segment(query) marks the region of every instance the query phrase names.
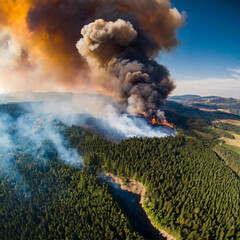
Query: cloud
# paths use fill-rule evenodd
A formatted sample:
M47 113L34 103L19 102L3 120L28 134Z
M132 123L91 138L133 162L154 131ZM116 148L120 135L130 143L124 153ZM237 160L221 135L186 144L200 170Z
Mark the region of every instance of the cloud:
M191 94L195 94L203 96L208 96L212 95L226 97L230 97L239 98L240 100L240 68L230 69L230 68L226 70L228 70L233 73L227 78L210 78L198 79L186 80L178 81L178 85L175 91L174 90L174 95Z
M233 72L239 74L240 74L240 68L228 68L227 70L231 72Z

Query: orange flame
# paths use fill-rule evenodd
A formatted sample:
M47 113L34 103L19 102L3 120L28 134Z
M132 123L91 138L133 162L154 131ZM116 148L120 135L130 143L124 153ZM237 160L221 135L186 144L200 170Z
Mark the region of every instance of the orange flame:
M154 125L166 126L172 128L174 128L173 124L168 123L165 119L163 122L161 122L156 121L156 119L154 118L151 120L151 124Z

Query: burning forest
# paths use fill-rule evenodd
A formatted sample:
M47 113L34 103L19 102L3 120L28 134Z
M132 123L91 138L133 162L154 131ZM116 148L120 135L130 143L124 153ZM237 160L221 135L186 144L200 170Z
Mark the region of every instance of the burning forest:
M162 122L157 122L155 118L154 117L151 121L152 126L153 125L157 125L164 126L171 128L174 128L174 125L170 123L169 123L165 120Z
M226 100L226 104L219 108L223 98L211 96L217 105L211 105L206 97L195 96L192 86L200 92L209 87L215 89L217 81L222 92L228 83L236 86L240 72L239 66L225 64L234 62L238 53L234 49L233 40L237 41L238 20L231 11L237 9L233 4L205 3L201 1L173 1L179 9L187 9L191 22L195 19L197 25L192 24L181 36L183 42L191 43L169 58L165 58L165 54L174 50L178 45L178 30L185 25L185 12L180 13L169 0L0 0L0 216L0 239L108 239L179 239L240 239L240 203L239 199L240 185L240 150L234 145L238 138L239 126L235 125L239 117L235 111L238 107L232 98ZM168 99L177 86L168 68L161 63L161 56L174 70L174 74L182 79L178 89L185 88L189 95ZM228 66L227 72L232 76L226 79L222 66ZM234 112L228 112L229 103L235 103ZM211 24L218 19L219 28ZM113 178L120 181L108 181L108 175ZM197 72L196 65L205 71ZM222 40L216 45L216 39ZM218 54L219 48L224 54Z
M170 51L178 44L177 31L184 23L184 14L180 14L177 9L171 7L169 0L133 1L119 0L93 0L89 1L79 0L74 1L64 0L22 0L16 1L10 0L0 2L0 52L4 59L0 63L1 74L0 78L1 86L12 91L48 91L97 93L113 97L117 103L117 111L135 116L142 116L148 119L154 119L161 125L165 125L164 113L160 111L160 107L175 88L175 83L166 67L158 63L155 59L161 51Z

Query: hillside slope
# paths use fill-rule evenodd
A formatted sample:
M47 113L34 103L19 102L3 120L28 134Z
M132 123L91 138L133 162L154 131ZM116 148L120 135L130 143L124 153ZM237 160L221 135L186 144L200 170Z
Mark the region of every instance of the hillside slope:
M169 231L179 239L236 239L240 238L240 221L239 217L240 213L240 202L239 198L240 188L240 182L239 178L209 147L193 137L187 137L182 135L160 139L155 138L151 139L141 139L134 138L129 140L123 141L119 144L109 143L93 135L89 135L82 129L78 127L73 127L65 132L72 145L77 148L79 152L83 152L88 155L85 166L94 172L103 171L111 172L115 175L126 178L132 178L144 184L147 190L147 199L145 202L146 209L156 224L164 229Z

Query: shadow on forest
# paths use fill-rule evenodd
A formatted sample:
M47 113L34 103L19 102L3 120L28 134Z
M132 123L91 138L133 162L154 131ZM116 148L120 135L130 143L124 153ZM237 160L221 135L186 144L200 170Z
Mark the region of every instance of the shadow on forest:
M163 237L159 231L153 226L146 213L142 207L140 203L141 197L140 195L130 192L126 190L122 190L120 184L113 182L109 178L104 180L103 181L107 182L115 199L119 204L121 208L127 217L133 227L135 231L139 232L146 240L165 240L168 238Z

